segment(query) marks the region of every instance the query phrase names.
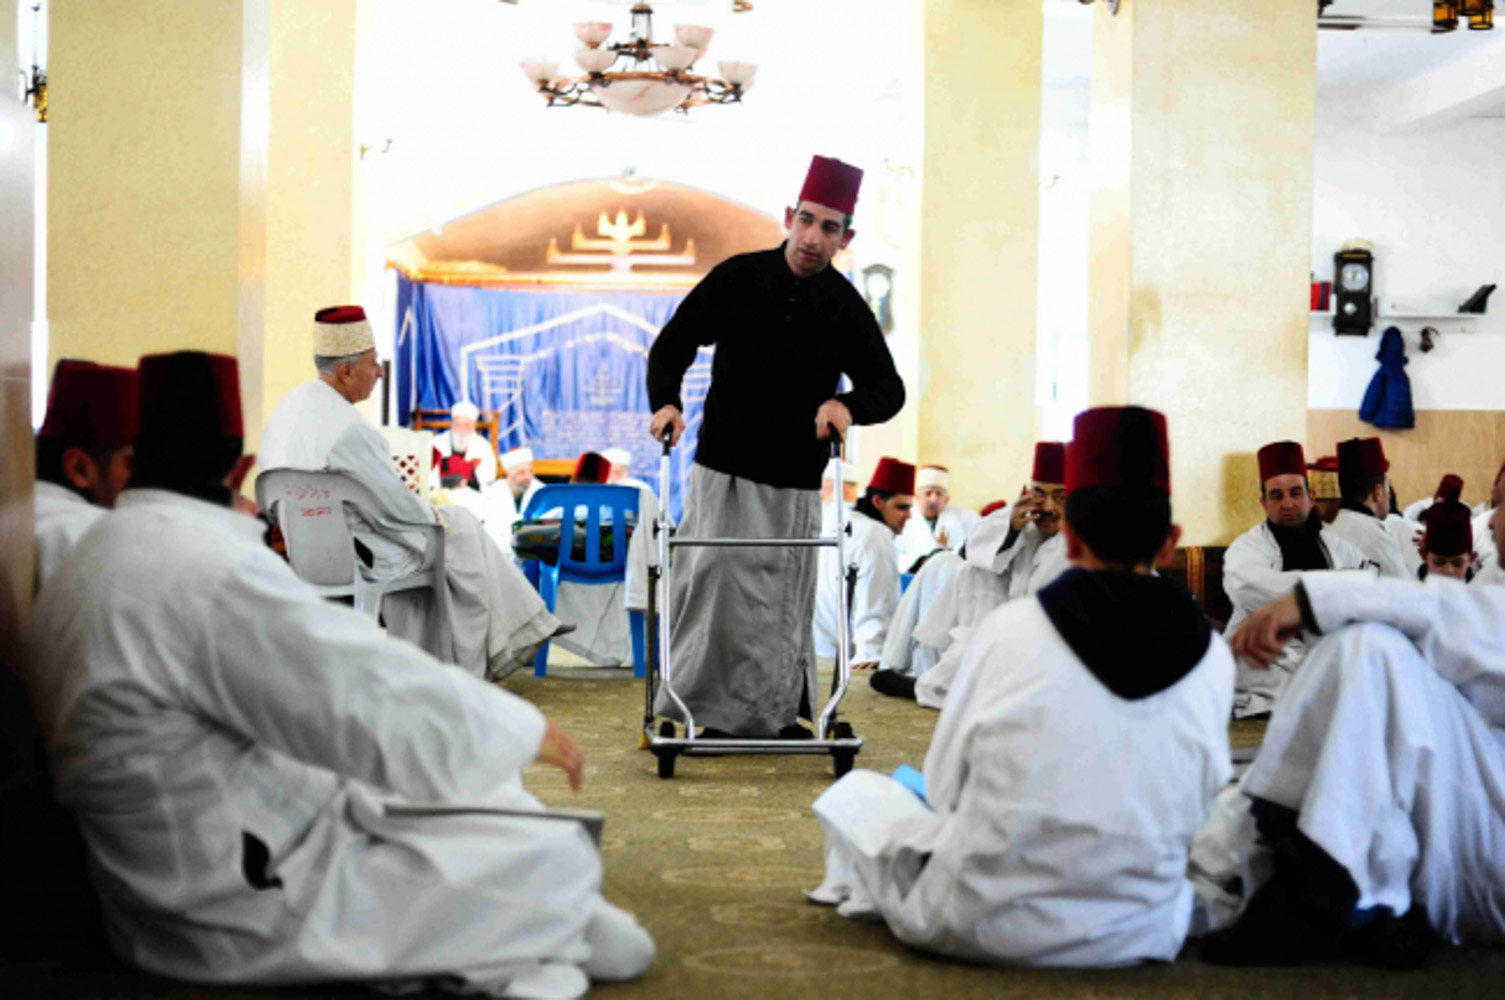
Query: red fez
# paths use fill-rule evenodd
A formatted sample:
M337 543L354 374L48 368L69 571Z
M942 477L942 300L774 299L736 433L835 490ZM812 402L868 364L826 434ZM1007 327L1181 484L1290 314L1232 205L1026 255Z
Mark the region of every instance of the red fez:
M1454 474L1446 474L1440 482L1434 497L1439 500L1456 502L1460 500L1464 482L1462 478Z
M609 462L600 454L590 451L580 454L571 477L571 482L578 484L604 484L608 481L611 467Z
M1427 553L1442 556L1463 555L1473 551L1472 515L1470 508L1455 500L1443 500L1434 504L1423 513L1422 519L1426 527L1423 545Z
M367 318L363 308L357 305L343 305L323 308L317 311L315 317L316 322L327 324L343 324L363 321Z
M1031 480L1036 483L1055 484L1063 484L1066 480L1066 444L1059 442L1047 442L1036 442Z
M469 478L478 464L479 460L472 461L467 459L462 455L452 455L443 457L441 465L441 476L457 475Z
M130 444L136 434L138 378L135 369L97 365L91 362L63 359L54 369L44 424L39 432L40 438L86 447L120 448Z
M1315 464L1310 467L1310 470L1336 473L1339 469L1338 459L1334 456L1321 456Z
M139 420L138 438L180 438L189 436L243 438L243 429L237 361L234 357L191 351L144 356L139 363Z
M1361 479L1378 477L1388 472L1389 464L1385 457L1383 447L1379 437L1362 438L1353 438L1339 443L1337 447L1340 477L1344 479Z
M1281 475L1295 475L1306 477L1307 469L1303 448L1299 443L1290 441L1280 441L1263 446L1258 453L1259 475L1262 483Z
M1008 500L995 500L984 507L980 512L980 517L985 517L1008 506Z
M1075 417L1073 439L1067 453L1065 484L1068 492L1089 487L1125 487L1170 493L1169 450L1166 419L1161 413L1136 406L1092 408Z
M841 212L847 215L853 215L863 174L862 170L837 159L820 156L814 156L799 197L799 201L810 201Z
M868 489L886 493L910 495L914 494L915 466L889 457L881 457L868 484Z

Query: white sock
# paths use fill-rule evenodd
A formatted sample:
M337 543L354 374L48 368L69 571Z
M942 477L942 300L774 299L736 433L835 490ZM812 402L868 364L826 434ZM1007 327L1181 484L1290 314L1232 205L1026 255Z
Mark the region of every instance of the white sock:
M589 984L581 969L572 962L539 962L535 967L512 977L501 995L509 1000L576 1000L585 994Z
M586 927L586 938L591 955L583 967L592 981L623 981L635 979L644 974L651 965L656 952L656 947L652 937L631 914L603 900Z

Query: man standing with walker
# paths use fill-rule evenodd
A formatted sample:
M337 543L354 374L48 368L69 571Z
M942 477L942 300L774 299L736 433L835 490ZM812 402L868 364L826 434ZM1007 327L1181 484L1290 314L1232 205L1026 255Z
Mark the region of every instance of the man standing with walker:
M833 256L855 237L852 222L862 171L842 161L816 156L795 206L786 210L787 241L779 248L735 256L719 264L688 295L654 342L647 365L653 436L674 445L684 431L679 383L701 346L715 345L713 373L678 537L692 539L812 539L821 524L819 489L831 437L841 437L852 424L881 424L904 405L904 388L875 317L852 285L829 265ZM813 716L818 697L811 627L815 599L817 550L809 546L725 547L680 547L673 561L670 627L674 691L659 689L654 711L668 718L687 721L671 694L677 694L708 738L803 739L812 736L796 719ZM843 374L851 381L851 392L836 393Z

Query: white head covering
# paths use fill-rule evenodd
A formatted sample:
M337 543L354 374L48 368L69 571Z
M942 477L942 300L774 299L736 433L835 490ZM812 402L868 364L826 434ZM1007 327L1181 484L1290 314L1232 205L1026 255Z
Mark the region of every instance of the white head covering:
M450 412L452 419L457 419L475 421L480 415L479 408L467 400L457 401L451 408Z
M504 470L509 472L522 465L532 463L534 459L534 455L531 449L525 446L515 448L508 451L501 456L501 460Z
M920 467L916 472L915 486L916 490L928 487L937 487L949 490L949 470L942 466L926 465Z
M361 306L337 306L319 310L316 314L314 329L314 355L320 357L346 357L375 348L374 333Z
M614 468L620 468L625 469L630 466L632 456L628 450L620 448L609 448L599 454Z

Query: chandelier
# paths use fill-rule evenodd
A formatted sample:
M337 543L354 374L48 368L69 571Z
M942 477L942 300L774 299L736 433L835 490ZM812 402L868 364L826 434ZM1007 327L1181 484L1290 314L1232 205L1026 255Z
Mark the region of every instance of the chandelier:
M1437 34L1455 31L1463 21L1471 31L1493 30L1494 0L1432 0L1432 16L1340 15L1326 13L1336 0L1318 0L1318 28L1333 30L1381 29L1416 30Z
M719 78L696 74L690 71L704 55L715 30L695 25L676 25L676 43L658 43L653 40L651 4L639 1L632 7L630 34L627 41L608 43L613 26L611 22L581 22L574 25L575 34L581 45L573 56L584 76L560 75L558 63L540 59L523 60L522 71L550 106L590 106L638 116L651 116L670 110L685 112L701 105L739 103L754 81L758 67L750 62L719 61Z

